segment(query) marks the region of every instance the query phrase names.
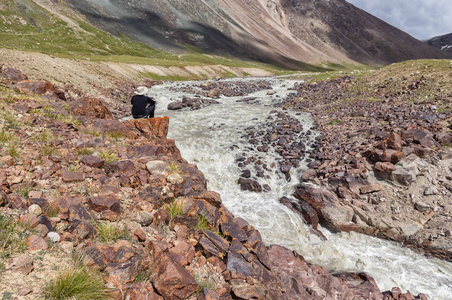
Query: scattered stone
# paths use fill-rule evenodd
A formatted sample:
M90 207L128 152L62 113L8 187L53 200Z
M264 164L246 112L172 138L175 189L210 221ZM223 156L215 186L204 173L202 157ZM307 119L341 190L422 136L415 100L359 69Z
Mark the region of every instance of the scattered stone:
M36 235L33 235L29 237L27 241L27 247L30 251L43 250L47 250L48 248L48 246L44 239Z
M429 205L419 201L415 203L415 207L418 211L423 212L429 211L430 210L430 206Z
M93 168L101 168L105 163L106 162L102 159L96 156L92 155L85 155L80 159L80 163Z
M148 226L152 224L153 220L153 215L146 211L139 211L137 214L136 218L136 222L140 224L142 226Z
M9 265L12 271L18 272L22 274L23 275L27 275L34 270L33 261L30 257L25 255L21 255L21 256L16 257L9 260Z
M32 293L33 292L32 288L27 286L28 287L23 287L18 290L17 292L18 296L19 296L23 297Z
M59 243L61 241L61 237L60 236L57 232L49 232L47 235L47 236L49 239L50 240L54 243Z
M42 211L41 207L39 205L33 204L34 205L30 205L28 209L28 212L37 216L41 215Z
M80 172L64 171L62 173L62 178L63 182L73 182L82 181L84 180L84 176L83 173Z
M113 195L104 195L96 197L91 197L88 199L88 203L91 209L96 210L94 211L100 212L108 210L110 210L119 214L120 212L120 204L118 199Z

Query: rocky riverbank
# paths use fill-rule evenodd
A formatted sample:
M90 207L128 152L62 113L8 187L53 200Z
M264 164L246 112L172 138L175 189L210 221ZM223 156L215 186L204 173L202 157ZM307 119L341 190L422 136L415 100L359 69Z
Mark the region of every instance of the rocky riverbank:
M1 106L2 156L0 162L1 195L0 200L2 223L14 229L11 234L1 237L3 255L0 290L11 299L35 299L44 297L44 286L56 277L59 269L74 267L70 257L75 252L85 265L100 271L114 299L413 299L427 299L423 293L414 298L409 292L403 294L396 288L388 292L381 293L372 278L365 274L331 274L321 267L309 264L297 253L277 245L265 246L258 232L243 219L234 217L222 203L220 195L207 189L206 180L201 172L182 158L173 140L166 139L169 122L168 118L119 122L112 117L116 113L107 108L101 99L77 93L66 86L58 88L46 81L28 81L19 70L2 68ZM16 235L26 239L26 243L19 249L13 248Z
M416 72L411 74L411 79L404 76L388 79L386 83L375 86L374 90L363 92L357 88L364 83L352 77L344 77L312 83L302 83L295 87L297 93L283 104L312 113L322 134L317 140L315 147L310 153L312 159L307 170L302 176L302 181L294 195L299 201L296 205L306 221L314 226L319 222L335 231L355 231L400 242L405 245L446 260L452 260L452 157L452 120L450 92L438 88L434 97L419 97L415 92L424 89L433 90L431 85L434 79ZM398 90L394 89L397 84L403 86Z

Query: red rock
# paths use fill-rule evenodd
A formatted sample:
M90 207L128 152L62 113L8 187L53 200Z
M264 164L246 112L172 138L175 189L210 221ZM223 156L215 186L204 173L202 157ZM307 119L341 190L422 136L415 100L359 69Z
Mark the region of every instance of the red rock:
M230 281L234 295L242 299L264 299L264 297L266 293L266 291L264 287L258 284L252 285L248 284L246 281L239 279L234 279Z
M146 241L147 238L145 232L140 228L139 228L134 231L134 236L136 236L138 240L138 241L142 242Z
M12 86L12 87L16 91L22 94L29 94L44 95L46 94L53 95L55 88L51 83L43 81L36 81L24 80Z
M93 119L111 119L113 118L112 114L99 98L95 97L85 96L80 100L72 104L69 110L73 115L80 116L84 116Z
M165 116L166 117L162 117L143 119L129 120L122 122L126 127L137 135L142 136L149 138L157 137L165 140L167 137L169 125L169 118Z
M83 198L78 196L74 196L72 197L58 198L56 202L58 204L59 212L62 214L69 214L69 208L72 206L81 206L83 202Z
M67 171L63 171L62 174L62 180L65 182L73 182L82 181L84 180L84 176L83 173L77 172Z
M198 294L197 300L220 300L219 296L213 291L210 290L206 288L203 288L199 295Z
M27 241L27 248L32 251L39 250L47 250L48 248L48 246L44 239L36 235L33 235L29 237Z
M360 190L361 194L367 194L380 191L383 189L383 186L377 183L373 184L367 185L361 187Z
M110 210L114 212L119 214L120 212L120 204L118 199L113 195L105 195L101 196L95 197L90 197L88 200L88 204L90 208L98 212L101 212L106 210Z
M126 289L126 295L125 299L136 300L163 300L163 298L155 293L152 284L148 283L140 282L136 283L133 283L127 286Z
M170 249L168 253L174 254L179 256L179 260L178 262L183 266L187 265L191 263L195 255L195 248L189 244L183 241L179 241L181 242L176 242L176 246Z
M14 68L5 67L1 68L0 66L0 78L5 79L11 83L12 84L18 83L18 82L27 80L28 79L26 75L24 74L19 70Z
M377 162L375 165L375 169L380 170L378 171L386 172L390 173L396 170L396 168L392 163L388 162Z
M139 259L135 257L126 261L118 263L114 263L110 264L106 267L105 272L108 274L107 283L108 286L121 287L125 284L133 281L138 273L140 263Z
M31 226L32 227L36 227L40 222L40 221L35 214L31 214L29 213L20 217L20 222L25 225Z
M162 253L155 258L152 268L153 272L151 276L152 282L158 293L162 295L164 299L173 300L185 299L199 289L199 285L183 266L171 259L168 255Z
M382 150L391 149L398 151L401 151L402 149L402 140L401 136L394 132L392 132L386 139L379 143L376 147Z
M104 165L105 161L102 159L96 156L90 155L85 155L80 159L80 163L90 167L96 168L100 168Z

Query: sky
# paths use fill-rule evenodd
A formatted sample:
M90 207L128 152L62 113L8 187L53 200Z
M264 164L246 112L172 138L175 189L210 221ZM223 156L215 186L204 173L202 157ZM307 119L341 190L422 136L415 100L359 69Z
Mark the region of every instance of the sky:
M416 38L422 40L426 40L436 36L452 33L452 0L347 0L347 1L390 24L398 28Z

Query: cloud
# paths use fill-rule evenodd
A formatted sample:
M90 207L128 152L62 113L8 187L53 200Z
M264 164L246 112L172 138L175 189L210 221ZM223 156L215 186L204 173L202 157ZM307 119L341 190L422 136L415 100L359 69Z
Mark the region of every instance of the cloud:
M448 0L358 0L346 0L349 2L375 16L419 39L428 39L440 35L452 33L452 1Z

